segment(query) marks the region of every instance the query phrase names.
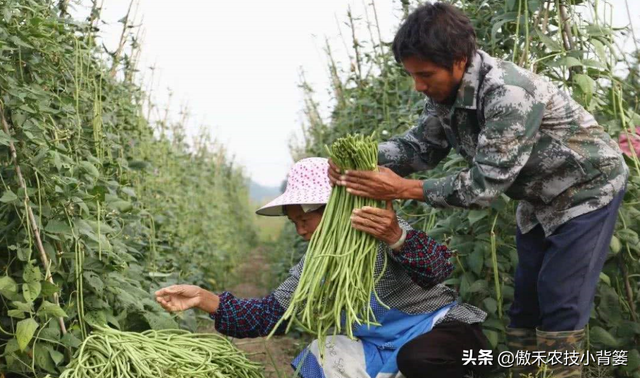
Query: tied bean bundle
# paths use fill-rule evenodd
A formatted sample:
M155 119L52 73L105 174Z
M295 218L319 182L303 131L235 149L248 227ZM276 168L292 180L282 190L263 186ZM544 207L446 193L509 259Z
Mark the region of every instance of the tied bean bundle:
M350 219L353 210L364 206L381 207L379 201L351 195L341 186L334 186L320 223L312 237L305 256L305 260L300 279L289 306L280 322L290 319L287 330L295 323L318 337L320 352L323 353L327 335L332 328L335 336L344 330L347 336L353 339L353 328L355 324L377 325L370 303L372 293L380 301L374 288L386 267L386 254L382 272L375 278L375 268L377 256L377 239L352 227ZM349 135L337 140L327 150L332 161L343 170L377 170L377 158L378 148L373 136L366 137Z
M69 365L59 378L161 378L165 377L204 378L264 378L263 370L260 364L249 361L243 352L236 348L228 339L216 334L197 334L182 330L149 330L141 333L120 331L109 328L96 327L90 336L85 339Z

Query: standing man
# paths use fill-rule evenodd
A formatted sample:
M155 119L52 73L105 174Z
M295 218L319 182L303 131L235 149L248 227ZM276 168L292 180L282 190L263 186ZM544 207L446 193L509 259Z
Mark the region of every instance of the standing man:
M397 32L392 47L396 61L402 64L414 81L415 89L427 96L425 108L417 126L379 146L380 172L340 172L333 164L329 174L333 183L346 186L352 194L381 200L404 199L421 200L434 207L484 208L503 193L520 202L517 211L517 245L519 260L515 276L515 298L510 310L510 322L507 333L509 347L514 350L581 351L599 274L604 264L628 177L628 169L617 145L589 113L566 93L545 79L512 63L496 59L477 49L475 32L469 20L459 9L444 3L427 4L411 13ZM422 181L402 178L412 173L434 168L453 148L468 161L469 168L442 178ZM557 366L550 366L556 377L581 377L581 366ZM536 366L516 366L514 374L535 372Z

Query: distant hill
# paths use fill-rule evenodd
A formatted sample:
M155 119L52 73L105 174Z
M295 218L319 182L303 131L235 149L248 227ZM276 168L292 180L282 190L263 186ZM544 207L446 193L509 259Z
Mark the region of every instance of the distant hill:
M249 184L249 193L251 201L258 204L262 205L276 197L281 194L280 187L276 186L264 186L257 183L251 180Z

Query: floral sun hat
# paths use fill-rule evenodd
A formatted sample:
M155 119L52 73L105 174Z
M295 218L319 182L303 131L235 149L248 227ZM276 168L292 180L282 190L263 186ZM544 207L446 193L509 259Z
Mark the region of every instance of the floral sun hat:
M287 185L285 192L278 197L256 211L257 214L268 216L280 216L284 215L284 206L289 205L301 205L304 211L307 212L317 209L328 202L332 188L328 176L328 170L329 168L328 159L315 157L300 160L293 165L288 174Z

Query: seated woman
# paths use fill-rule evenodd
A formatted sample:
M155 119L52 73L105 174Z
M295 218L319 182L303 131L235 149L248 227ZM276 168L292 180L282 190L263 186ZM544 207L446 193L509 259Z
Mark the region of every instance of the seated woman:
M463 377L471 367L477 375L486 372L487 366L463 366L463 350L472 350L473 356L478 356L479 349L490 349L479 324L487 317L484 312L474 306L457 303L457 293L441 283L448 277L454 267L448 260L451 254L445 245L439 244L421 231L412 229L404 220L398 219L389 202L385 210L367 207L353 211L352 226L375 237L379 242L376 272L381 272L385 253L388 259L386 270L375 288L379 297L390 309L383 308L372 298L372 307L381 326L360 326L353 330L358 340L352 340L344 336L328 337L323 364L320 364L317 339L291 363L302 377L344 377L355 378L378 377L441 377L452 378ZM228 292L217 295L194 285L173 285L156 292L156 299L167 311L182 311L192 308L199 308L209 313L218 332L238 338L267 336L286 311L299 280L305 257L291 269L289 277L268 297L256 299L238 299ZM289 172L286 192L256 212L261 215L274 216L286 216L295 224L297 233L306 240L310 240L320 221L331 191L328 175L328 160L321 158L308 158L297 162ZM276 330L276 334L282 334L286 327L285 323Z

